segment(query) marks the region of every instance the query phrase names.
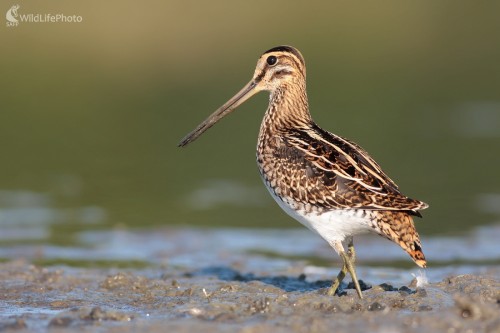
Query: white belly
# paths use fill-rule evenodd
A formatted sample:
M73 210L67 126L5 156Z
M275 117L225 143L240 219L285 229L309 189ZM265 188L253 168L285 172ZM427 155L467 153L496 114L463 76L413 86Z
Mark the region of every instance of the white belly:
M332 246L335 241L344 241L346 237L369 232L373 230L372 222L369 218L365 217L362 210L346 209L341 209L318 213L313 212L309 213L302 209L294 209L293 203L287 202L292 200L280 199L268 186L266 186L273 197L281 208L289 215L298 221L312 231L316 232Z

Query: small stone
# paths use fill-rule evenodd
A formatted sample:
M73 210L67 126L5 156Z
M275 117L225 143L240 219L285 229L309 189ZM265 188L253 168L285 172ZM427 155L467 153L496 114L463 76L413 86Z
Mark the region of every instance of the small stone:
M400 294L404 296L408 296L406 295L412 294L415 292L411 290L411 289L406 286L402 286L402 287L398 289Z
M267 297L266 297L256 300L250 305L249 310L254 313L265 313L269 311L270 305L270 299Z
M385 307L385 306L377 302L376 302L372 303L372 304L368 306L368 311L380 311L386 308Z
M379 285L384 291L394 291L394 287L392 285L385 283L383 283Z
M88 310L84 311L80 314L80 319L85 320L101 322L102 321L131 321L134 317L127 314L116 311L102 309L102 308L97 306L93 308L89 311Z
M367 284L362 280L358 280L360 287L362 291L367 290L372 288L372 286L368 284ZM355 286L353 282L351 280L348 285L346 289L355 289Z
M420 306L419 306L417 311L431 311L434 309L431 306L427 305L422 305Z
M106 313L99 307L93 307L88 316L88 319L92 320L96 320L99 321L105 319L106 315Z
M347 296L347 292L345 291L341 291L337 290L337 294L340 298L341 297Z
M414 278L413 278L409 285L410 288L416 288L417 286L418 281L416 277Z
M462 310L461 316L464 318L469 318L471 315L471 311L468 309L464 309L466 310Z
M66 327L70 326L73 321L73 318L66 316L62 317L58 317L54 318L49 322L48 327Z
M428 296L428 295L425 289L423 288L417 288L416 291L416 295L419 297L423 298Z
M352 305L351 308L352 310L357 311L361 311L363 310L363 306L359 303L356 303Z
M371 292L374 293L382 293L386 291L386 290L383 286L379 285L375 285L377 286L372 287Z
M218 289L222 292L233 292L237 290L238 289L235 285L229 284L225 285L224 285Z

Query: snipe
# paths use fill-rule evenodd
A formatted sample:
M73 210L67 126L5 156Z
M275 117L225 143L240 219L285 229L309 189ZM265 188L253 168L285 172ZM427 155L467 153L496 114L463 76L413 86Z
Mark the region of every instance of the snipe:
M298 50L289 46L279 46L266 51L259 59L252 79L246 86L183 139L178 146L184 146L195 140L205 131L256 93L265 90L270 92L270 102L261 124L257 147L257 162L262 179L273 197L284 211L327 241L342 258L343 266L329 291L333 296L348 271L351 276L358 294L362 298L361 290L355 271L355 254L352 236L370 231L378 234L400 245L420 267L426 267L426 262L419 237L413 222L413 216L420 216L419 210L427 208L427 204L407 197L400 192L396 184L385 174L377 163L359 146L353 142L321 129L311 118L306 91L306 72L304 58ZM342 242L347 242L348 252L344 250Z

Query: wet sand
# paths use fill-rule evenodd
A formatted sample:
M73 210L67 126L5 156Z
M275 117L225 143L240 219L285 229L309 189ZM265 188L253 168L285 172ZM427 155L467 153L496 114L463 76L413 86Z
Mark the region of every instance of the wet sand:
M357 272L364 288L364 299L360 300L345 280L341 294L330 297L325 294L340 266L339 257L315 235L304 229L277 230L168 228L149 230L125 230L85 231L79 234L73 246L21 243L0 245L0 322L0 331L103 332L290 332L500 332L500 271L497 242L500 230L499 225L469 233L467 237L446 238L432 237L423 239L430 268L421 272L397 246L379 237L363 236L357 238Z
M330 297L325 294L330 280L311 280L304 274L293 276L243 273L232 267L208 267L194 270L175 267L165 267L142 270L130 270L35 266L23 261L11 261L0 265L0 280L1 306L0 331L45 330L71 332L103 330L114 332L148 331L153 332L234 332L370 332L500 332L500 281L492 276L470 275L455 276L417 288L415 280L407 285L394 286L387 283L373 286L363 292L365 299L359 300L353 289L345 289L341 296Z

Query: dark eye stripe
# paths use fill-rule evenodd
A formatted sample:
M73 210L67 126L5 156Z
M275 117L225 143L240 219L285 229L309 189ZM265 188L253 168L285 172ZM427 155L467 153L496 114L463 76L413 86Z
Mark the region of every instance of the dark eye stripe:
M284 69L276 71L272 75L272 79L275 79L283 77L285 75L293 74L292 73L292 72L288 70Z
M280 76L288 74L292 74L292 72L288 70L284 69L280 70L279 70L275 72L275 75Z

